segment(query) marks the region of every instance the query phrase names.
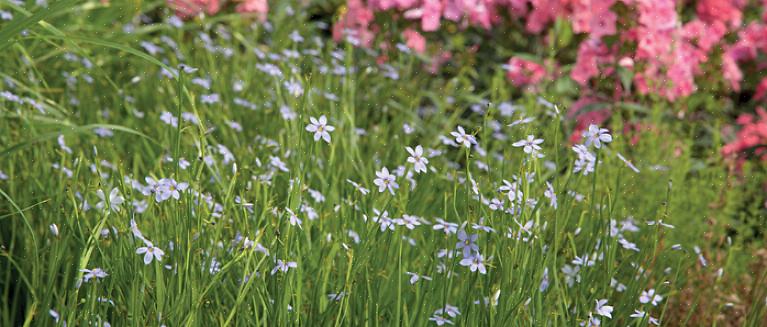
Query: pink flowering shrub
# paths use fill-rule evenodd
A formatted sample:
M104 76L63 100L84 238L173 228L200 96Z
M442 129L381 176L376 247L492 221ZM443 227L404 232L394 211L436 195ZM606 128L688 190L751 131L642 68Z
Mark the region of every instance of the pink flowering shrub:
M547 45L556 21L567 22L571 32L577 34L577 44L570 46L575 52L574 60L565 56L558 62L559 66L569 67L569 77L583 89L658 96L672 101L689 96L697 91L700 79L720 78L723 91L739 92L746 76L741 72L745 64L761 71L767 69L767 1L729 0L699 0L695 1L659 0L367 0L348 0L347 9L334 28L334 39L352 38L361 46L370 47L377 35L382 34L387 38L395 37L381 31L378 18L390 19L407 27L402 34L408 47L419 53L429 53L427 40L434 40L433 49L445 50L440 31L450 24L450 30L506 30L515 26L524 26L524 30L514 30ZM520 87L544 81L547 74L534 62L513 58L509 61L507 78L515 86ZM631 89L622 90L616 70L619 66L631 73ZM748 81L750 88L760 81ZM761 14L747 16L749 11ZM761 82L761 91L767 82Z

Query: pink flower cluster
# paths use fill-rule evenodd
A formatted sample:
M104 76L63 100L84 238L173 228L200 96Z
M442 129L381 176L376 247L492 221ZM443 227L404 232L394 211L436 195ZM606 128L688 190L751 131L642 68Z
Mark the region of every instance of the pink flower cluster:
M176 16L183 19L191 19L202 14L209 15L214 15L223 9L228 1L224 0L167 0L168 6L174 10ZM245 14L255 14L259 20L265 20L269 9L267 0L243 0L241 1L236 1L237 4L235 9L238 13Z
M543 66L533 61L527 60L517 57L513 57L508 61L507 76L508 80L515 86L520 87L532 84L536 84L544 78L546 73Z
M620 66L633 74L633 91L640 94L652 94L671 100L688 96L697 90L696 79L710 79L712 75L723 78L734 91L739 91L743 80L742 64L754 64L759 69L767 69L767 61L758 55L767 53L767 0L762 0L761 6L749 0L702 0L692 1L670 0L367 0L348 0L346 12L334 27L334 38L338 40L349 36L362 46L369 47L380 30L375 21L376 14L387 15L408 25L403 34L407 46L419 53L426 53L428 33L438 31L445 22L456 24L458 28L475 27L483 29L508 28L504 16L524 22L525 33L542 36L557 18L570 22L573 32L584 35L577 49L577 58L570 71L570 77L585 89L596 89L605 80L612 80L615 87L611 91L626 93L632 90L620 90L621 86L615 73ZM513 57L509 63L508 80L517 87L539 83L547 74L542 66L534 61ZM763 10L762 21L744 22L744 10ZM767 78L760 83L762 91L767 89Z
M735 159L738 167L740 167L744 161L752 155L764 161L767 161L767 112L762 107L758 108L756 117L752 114L743 114L737 119L737 123L742 127L737 133L736 139L722 148L722 154L726 157Z
M723 35L722 30L717 28L715 24L709 24L699 21L693 21L683 26L678 19L675 7L675 0L636 0L639 14L639 25L635 28L631 39L638 45L633 60L643 63L643 69L636 70L634 79L638 92L642 94L652 93L660 95L670 100L690 95L696 88L694 79L696 74L701 73L700 64L708 60L706 54L708 49L695 45L693 41L707 35L715 39L699 42L703 45L718 41Z

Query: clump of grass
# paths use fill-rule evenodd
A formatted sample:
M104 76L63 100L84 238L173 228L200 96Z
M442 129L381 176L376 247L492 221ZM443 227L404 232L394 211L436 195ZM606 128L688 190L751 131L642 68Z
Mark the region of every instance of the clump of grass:
M697 277L736 267L711 259L706 243L695 239L697 219L718 195L715 188L703 189L721 180L716 168L693 170L689 139L673 134L644 134L636 146L620 133L620 120L608 129L596 128L577 145L566 143L569 125L557 106L535 94L511 102L500 72L481 83L505 87L475 91L470 72L447 78L423 75L417 58L403 51L386 64L375 64L375 53L314 38L320 34L299 11L289 16L281 6L270 26L207 23L176 28L162 21L123 24L111 28L109 39L90 38L88 31L101 30L72 16L60 17L55 31L44 23L10 45L1 67L16 67L13 74L4 74L0 127L1 253L3 294L0 313L3 325L33 324L194 325L443 325L617 325L684 324L692 320L666 312L676 296L700 293ZM757 325L764 317L764 305L755 302L742 322ZM110 17L120 9L84 6L72 11Z

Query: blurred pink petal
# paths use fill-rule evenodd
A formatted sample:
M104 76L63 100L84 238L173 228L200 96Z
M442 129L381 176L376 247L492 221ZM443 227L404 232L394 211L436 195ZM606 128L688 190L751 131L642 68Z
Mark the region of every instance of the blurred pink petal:
M262 21L266 21L266 15L269 10L269 8L267 0L244 0L236 7L236 11L240 13L251 13L258 14L259 19Z
M219 0L168 0L167 2L169 7L175 11L175 15L183 19L189 19L199 15L199 14L204 13L210 15L216 14L221 8Z
M410 28L403 31L403 36L406 41L406 45L411 49L417 53L422 54L426 51L426 39L419 33L415 30Z

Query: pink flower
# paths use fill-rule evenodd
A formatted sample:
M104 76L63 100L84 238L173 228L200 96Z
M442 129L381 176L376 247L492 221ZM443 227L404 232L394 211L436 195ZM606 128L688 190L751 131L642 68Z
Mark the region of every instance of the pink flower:
M761 100L767 97L767 77L764 77L757 86L753 97L756 100Z
M409 28L403 31L403 36L406 41L406 45L417 53L422 54L426 51L426 39L419 33L413 29Z
M204 12L209 15L212 15L216 13L221 9L219 0L167 0L168 6L175 11L176 16L183 19L190 19Z
M493 0L463 0L463 9L468 15L469 22L474 25L481 27L485 29L490 29L494 23L500 19L495 10L495 5Z
M751 22L746 28L739 31L737 42L729 47L726 51L726 55L730 56L732 60L735 60L736 62L752 60L756 58L759 51L767 52L767 25Z
M531 0L533 8L532 12L528 16L526 26L527 31L533 33L540 33L548 23L555 20L559 16L564 16L568 13L565 9L565 2L568 0Z
M444 0L444 11L443 15L445 19L457 22L462 18L463 14L461 5L458 3L462 0Z
M510 59L508 63L507 79L515 86L520 87L537 84L545 75L545 70L543 66L535 62L523 59L515 56Z
M740 91L740 82L743 78L743 74L737 64L737 56L730 51L726 51L722 58L722 66L723 76L726 81L728 81L732 89L736 91Z
M698 65L693 65L689 63L679 62L675 65L671 65L668 69L667 76L672 85L671 87L666 90L665 94L666 98L672 101L680 97L689 96L695 89L693 70Z
M697 89L694 81L695 75L700 72L700 64L708 60L705 52L699 49L690 43L681 38L678 38L676 44L670 56L664 59L664 63L667 69L666 78L670 83L664 91L663 94L666 98L673 101L679 97L685 97L690 95Z
M394 0L394 1L399 9L406 9L414 7L418 1L416 0Z
M670 49L669 47L673 41L672 31L664 30L666 31L661 31L644 27L640 27L636 29L638 41L636 58L641 59L655 60L668 53Z
M763 160L767 160L767 147L764 146L767 144L767 113L762 107L756 109L759 119L756 121L754 116L750 114L744 114L739 117L737 122L742 128L737 133L735 140L725 145L722 149L722 154L727 157L735 157L738 170L750 152Z
M371 8L375 8L377 10L389 10L395 7L397 5L396 4L395 0L372 0L368 2Z
M639 22L646 27L656 30L666 30L674 28L677 23L677 15L674 0L636 0L639 11Z
M236 11L240 13L253 13L258 14L259 20L264 21L266 20L266 15L269 10L269 8L267 0L244 0L236 7Z
M718 22L727 24L735 29L741 24L742 18L741 10L738 6L738 3L743 1L721 0L698 0L696 7L696 11L698 15L698 18L707 23L714 23Z
M749 50L750 59L756 57L756 51L760 50L763 52L767 52L767 25L759 23L753 22L737 34L739 38L737 44L743 46Z
M702 21L696 19L684 25L682 34L686 40L697 40L697 44L700 48L702 50L706 52L710 51L717 43L719 43L727 31L726 26L720 22L715 22L711 24L705 23Z
M370 26L373 20L373 11L360 0L348 0L347 5L347 11L333 27L332 32L333 39L338 42L348 37L358 40L360 46L369 47L372 43L374 34Z
M424 0L423 9L423 13L421 19L421 27L423 31L435 31L439 29L442 9L442 4L440 0Z
M593 38L600 38L605 35L612 35L616 33L616 26L617 16L614 12L610 11L610 7L615 3L615 0L574 0L572 3L573 7L572 22L573 30L578 33L590 33Z
M583 86L587 85L590 79L600 74L600 64L614 61L613 56L607 46L599 40L592 38L581 43L579 47L577 59L575 64L570 74L571 78L579 84ZM603 75L607 75L605 71Z

